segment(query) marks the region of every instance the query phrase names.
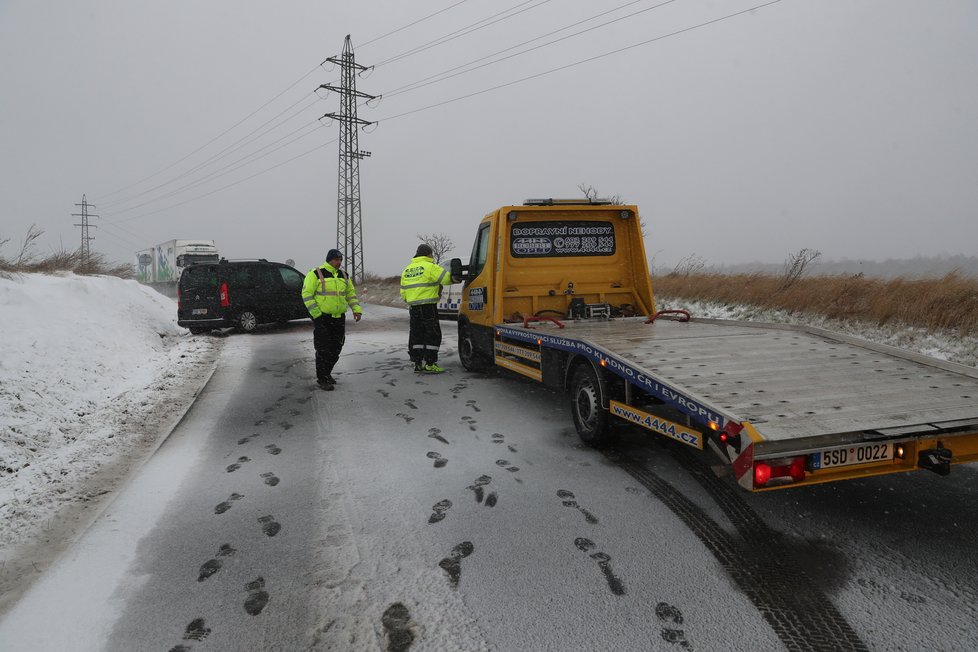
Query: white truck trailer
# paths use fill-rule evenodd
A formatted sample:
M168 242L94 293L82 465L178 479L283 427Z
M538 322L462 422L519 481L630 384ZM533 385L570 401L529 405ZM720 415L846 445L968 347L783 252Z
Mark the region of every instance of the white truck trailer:
M154 247L136 252L135 261L137 280L152 287L167 296L175 297L177 283L184 268L196 263L214 263L219 261L219 255L214 240L186 240L176 239L159 244Z

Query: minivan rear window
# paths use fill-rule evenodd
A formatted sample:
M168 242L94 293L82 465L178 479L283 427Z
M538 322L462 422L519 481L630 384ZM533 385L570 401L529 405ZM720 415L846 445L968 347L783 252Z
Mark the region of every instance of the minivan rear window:
M199 290L216 289L218 284L218 276L216 267L207 265L199 265L186 268L181 274L180 284L184 290Z

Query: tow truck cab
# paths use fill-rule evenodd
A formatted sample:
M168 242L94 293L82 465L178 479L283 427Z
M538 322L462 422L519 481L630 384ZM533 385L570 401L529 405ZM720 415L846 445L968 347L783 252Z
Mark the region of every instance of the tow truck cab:
M653 314L655 309L637 205L613 205L607 200L528 199L523 205L504 206L486 215L479 225L468 266L463 266L458 258L451 261L452 275L463 280L463 287L458 320L460 356L464 366L473 370L492 364L496 324L559 318L594 318Z

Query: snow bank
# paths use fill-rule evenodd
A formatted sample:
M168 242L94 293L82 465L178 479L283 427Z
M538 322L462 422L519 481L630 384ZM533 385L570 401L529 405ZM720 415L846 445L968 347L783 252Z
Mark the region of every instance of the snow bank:
M26 541L43 529L46 540L78 505L94 505L123 479L131 465L153 450L162 430L175 413L186 408L208 374L222 339L191 337L176 324L175 302L134 281L116 278L29 274L0 280L0 523L0 553L9 554L8 546Z

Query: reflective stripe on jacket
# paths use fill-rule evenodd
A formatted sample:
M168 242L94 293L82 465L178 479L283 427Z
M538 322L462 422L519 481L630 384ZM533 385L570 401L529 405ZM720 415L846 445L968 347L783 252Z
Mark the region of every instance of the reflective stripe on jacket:
M401 278L400 293L404 301L410 306L439 302L442 286L452 284L451 276L445 269L434 263L433 258L425 256L420 256L412 259L411 263L404 269Z
M314 319L324 314L336 317L343 315L349 307L356 313L362 313L356 294L354 284L348 279L344 273L325 262L324 264L309 271L305 277L302 290L302 298L310 314Z

